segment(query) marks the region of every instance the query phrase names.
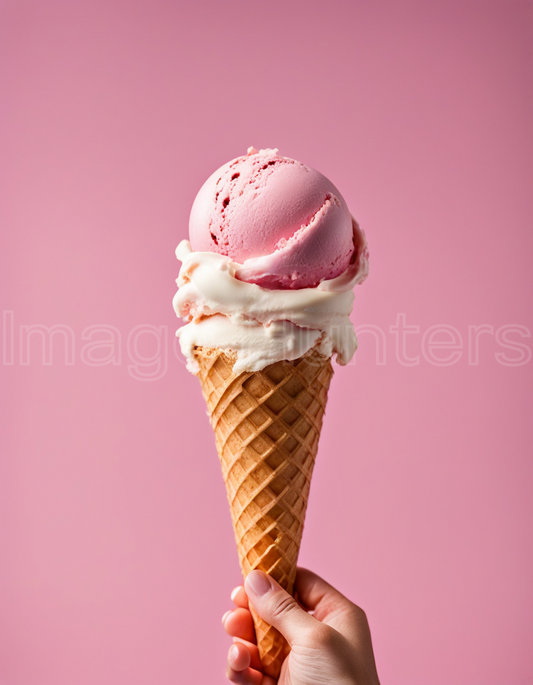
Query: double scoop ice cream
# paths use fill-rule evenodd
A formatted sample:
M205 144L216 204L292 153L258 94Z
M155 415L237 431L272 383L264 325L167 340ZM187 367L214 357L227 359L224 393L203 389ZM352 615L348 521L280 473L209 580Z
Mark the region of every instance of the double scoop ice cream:
M336 187L323 175L301 163L279 155L276 149L257 150L249 148L247 155L228 162L209 177L198 193L191 211L189 229L190 241L182 241L175 252L182 265L177 283L179 288L173 303L176 313L187 322L177 334L190 371L197 373L194 351L197 346L224 348L236 353L235 372L257 371L276 361L297 359L314 348L327 358L335 354L339 365L347 364L355 353L357 342L353 325L349 319L354 299L353 288L368 275L368 252L365 238Z

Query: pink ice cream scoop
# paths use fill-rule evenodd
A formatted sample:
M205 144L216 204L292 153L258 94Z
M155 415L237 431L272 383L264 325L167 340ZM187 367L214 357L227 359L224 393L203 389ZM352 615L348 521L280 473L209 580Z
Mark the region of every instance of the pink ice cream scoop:
M295 160L279 156L276 149L257 150L250 148L247 155L232 160L213 173L202 186L191 209L189 229L192 248L196 251L215 252L229 257L243 266L236 272L239 279L271 289L296 289L317 286L322 280L335 278L345 271L360 253L359 236L345 201L335 186L319 172Z

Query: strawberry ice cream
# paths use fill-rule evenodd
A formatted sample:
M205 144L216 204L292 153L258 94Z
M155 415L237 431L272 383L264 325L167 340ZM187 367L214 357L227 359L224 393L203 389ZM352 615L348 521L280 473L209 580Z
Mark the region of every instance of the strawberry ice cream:
M361 245L354 243L359 236L354 233L351 216L345 201L335 186L320 173L295 160L280 156L276 149L257 150L249 147L248 154L230 161L212 174L200 190L192 207L189 229L191 245L194 251L211 252L227 256L241 265L236 278L272 289L297 289L317 286L322 280L334 278L344 272L355 258Z
M190 241L182 241L175 252L182 265L177 283L179 287L173 301L175 312L187 323L176 332L190 372L198 373L195 351L198 347L228 350L235 355L233 372L258 371L277 361L298 359L314 349L327 360L335 354L338 364L347 364L355 353L357 341L353 324L350 319L354 298L353 287L364 280L368 272L368 253L364 236L336 187L321 174L298 162L278 155L277 150L256 150L250 147L248 154L224 165L207 180L196 197L190 216Z

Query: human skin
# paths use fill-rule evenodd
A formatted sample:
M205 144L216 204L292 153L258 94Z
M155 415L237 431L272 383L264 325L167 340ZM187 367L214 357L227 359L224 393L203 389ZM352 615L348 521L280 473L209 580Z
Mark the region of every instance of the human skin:
M271 578L260 571L253 571L247 576L244 586L236 587L231 594L235 607L224 614L222 621L226 632L234 639L228 654L227 676L230 681L239 685L365 685L379 685L368 622L364 611L311 571L299 567L295 585L295 599L284 590ZM278 681L262 673L249 604L253 606L259 616L279 630L292 649L283 664Z

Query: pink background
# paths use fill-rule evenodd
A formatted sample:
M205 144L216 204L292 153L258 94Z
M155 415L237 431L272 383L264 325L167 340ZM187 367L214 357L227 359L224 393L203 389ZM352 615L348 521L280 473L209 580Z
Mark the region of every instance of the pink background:
M228 641L219 620L240 577L225 493L199 387L173 348L176 323L171 304L178 267L173 248L187 233L188 211L198 187L216 167L252 146L273 147L322 171L338 186L369 237L372 275L358 291L353 321L365 326L356 363L335 373L300 558L367 610L383 685L524 685L533 683L532 642L532 342L533 90L533 12L531 2L363 2L135 1L4 0L0 3L1 135L1 308L5 313L3 333L0 488L0 684L5 685L222 685ZM86 328L100 324L121 337L114 363L94 367L87 363ZM25 326L62 324L76 345L72 362L57 336L50 365L43 363L37 333L24 348ZM407 367L390 328L402 312L418 330L406 336L406 355L419 363ZM468 352L468 327L483 324L493 328L479 337L479 356ZM431 348L430 327L444 324L433 340L463 341L463 350ZM139 368L137 353L156 358L156 363ZM376 358L376 334L386 346Z

